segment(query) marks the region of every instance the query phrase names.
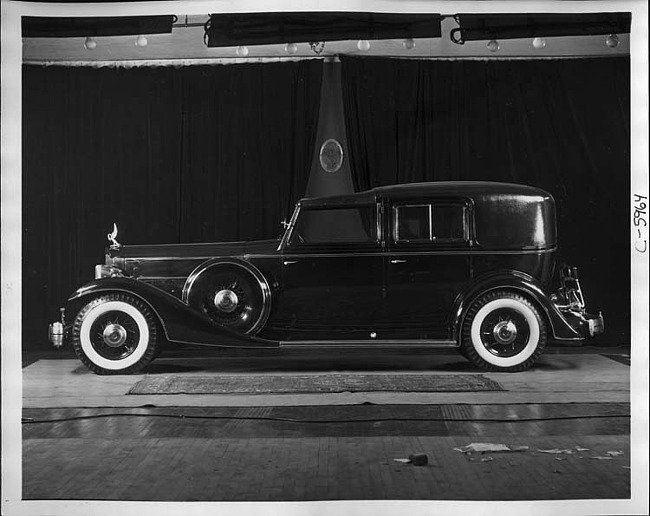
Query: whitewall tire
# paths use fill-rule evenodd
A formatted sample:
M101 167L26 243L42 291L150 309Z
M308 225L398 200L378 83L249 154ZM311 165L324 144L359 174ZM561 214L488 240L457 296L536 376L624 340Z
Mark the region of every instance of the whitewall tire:
M462 332L461 350L466 357L480 368L489 371L499 371L515 372L529 369L545 349L547 336L545 322L536 306L526 297L510 291L491 291L482 296L473 303L465 317Z
M157 318L148 305L137 297L124 293L109 293L93 299L81 309L75 319L72 332L73 347L80 360L92 371L99 374L128 374L140 371L158 355L160 350L158 324Z

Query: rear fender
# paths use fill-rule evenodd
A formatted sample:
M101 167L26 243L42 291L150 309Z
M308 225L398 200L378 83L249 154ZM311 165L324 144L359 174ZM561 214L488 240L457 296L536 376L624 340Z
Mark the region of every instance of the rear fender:
M583 335L572 326L549 299L538 282L533 277L518 271L502 271L493 273L478 278L456 299L452 319L453 330L456 340L459 335L467 312L475 300L487 292L494 290L508 290L520 293L524 295L536 304L545 318L554 339L564 341L583 341Z
M169 341L182 343L229 347L265 348L280 346L278 342L240 334L224 327L220 326L168 293L146 283L127 278L116 278L99 279L89 283L78 289L68 300L68 306L75 309L97 295L109 292L124 292L135 296L147 303L156 314Z

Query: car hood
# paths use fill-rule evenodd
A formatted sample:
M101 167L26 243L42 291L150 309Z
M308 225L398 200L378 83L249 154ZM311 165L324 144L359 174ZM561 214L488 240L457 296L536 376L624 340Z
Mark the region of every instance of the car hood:
M273 240L208 243L185 244L126 245L122 245L118 249L112 248L108 250L111 257L132 258L205 258L231 256L240 256L252 254L276 254L279 243L278 239Z

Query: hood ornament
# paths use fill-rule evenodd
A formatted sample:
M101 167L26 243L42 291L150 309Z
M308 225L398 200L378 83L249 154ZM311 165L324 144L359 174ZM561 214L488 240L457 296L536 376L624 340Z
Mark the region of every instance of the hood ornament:
M112 233L107 234L107 237L110 244L110 248L114 249L118 249L122 246L121 245L116 239L116 237L118 233L118 229L116 223L113 224L113 229Z

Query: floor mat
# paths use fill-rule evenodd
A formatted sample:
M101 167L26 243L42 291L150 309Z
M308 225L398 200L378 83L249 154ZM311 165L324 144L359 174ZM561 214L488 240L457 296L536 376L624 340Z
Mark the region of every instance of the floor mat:
M319 375L258 375L192 376L166 375L147 376L132 387L127 394L235 394L308 393L369 392L378 391L405 392L456 392L501 391L505 390L500 384L481 375L434 375L402 374L396 375L360 374L323 374Z

